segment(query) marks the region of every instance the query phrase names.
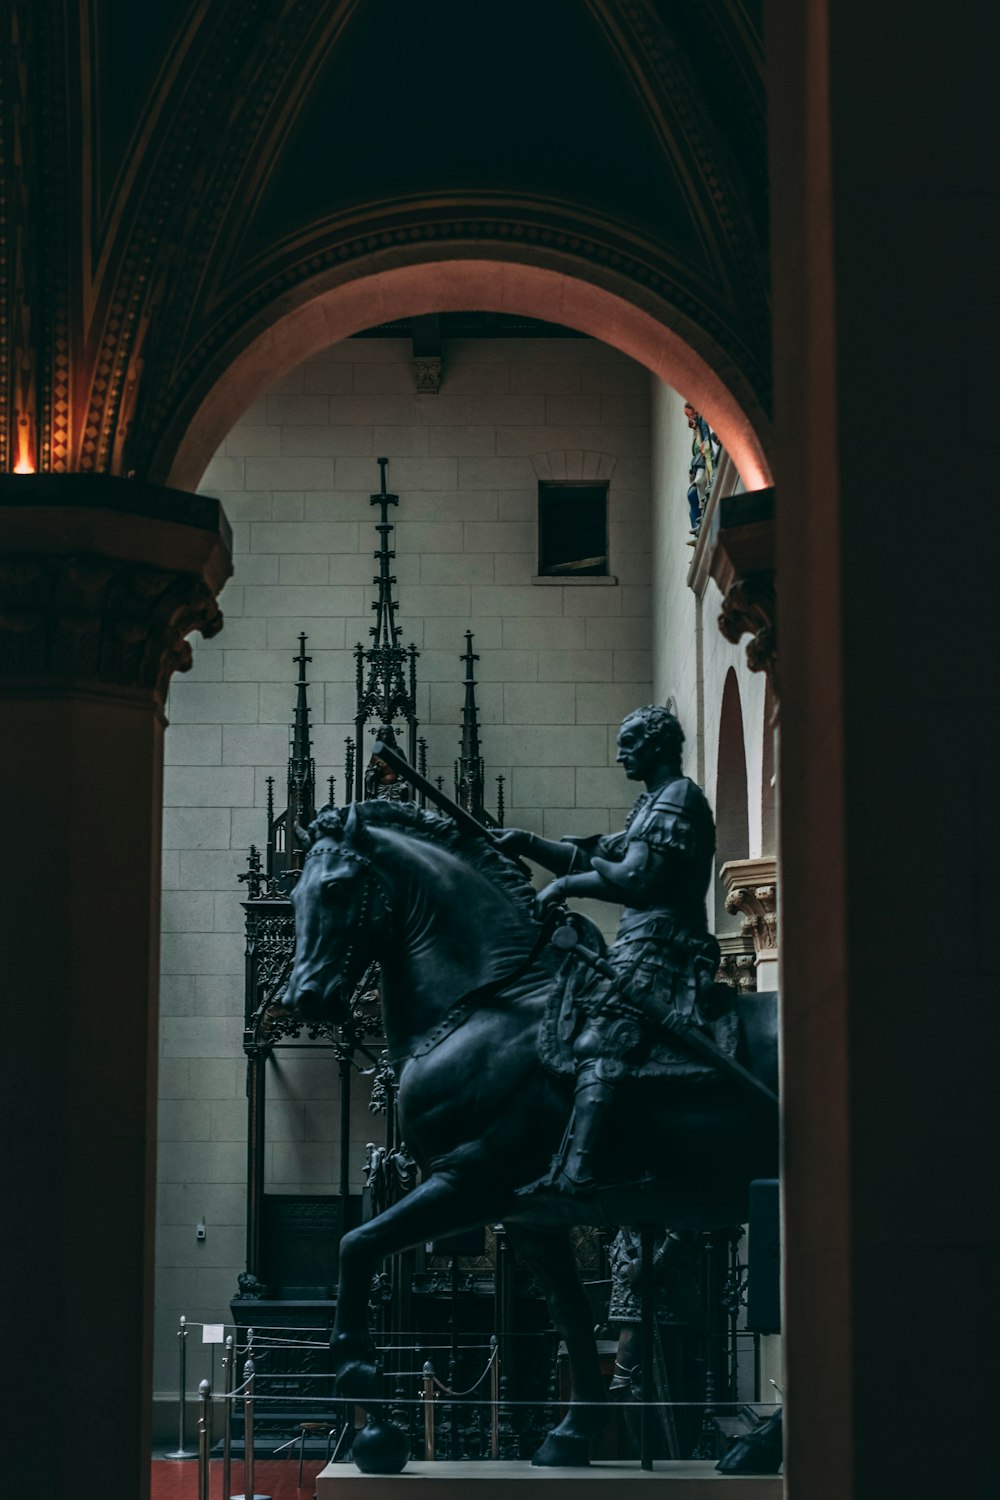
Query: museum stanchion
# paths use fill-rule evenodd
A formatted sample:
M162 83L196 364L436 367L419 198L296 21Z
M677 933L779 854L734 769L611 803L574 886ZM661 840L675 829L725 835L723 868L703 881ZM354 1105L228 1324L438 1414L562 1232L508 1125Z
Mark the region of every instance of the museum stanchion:
M177 1449L166 1454L166 1458L174 1460L195 1459L198 1455L197 1449L186 1449L186 1370L187 1328L185 1315L181 1315L177 1334L179 1374L178 1381L178 1444Z
M497 1461L499 1451L499 1343L495 1333L491 1338L492 1359L491 1364L491 1459Z
M424 1416L424 1458L429 1461L433 1461L435 1450L435 1394L434 1385L435 1379L433 1363L429 1360L424 1363L422 1371Z
M212 1429L211 1414L212 1392L210 1382L203 1378L199 1386L198 1453L198 1500L210 1500L210 1458Z
M235 1349L233 1335L227 1335L225 1342L225 1352L223 1358L224 1386L224 1414L225 1418L223 1436L223 1483L222 1490L223 1500L229 1500L231 1488L232 1409L234 1382L233 1378L235 1367Z
M254 1475L255 1466L254 1443L254 1415L256 1370L254 1359L250 1355L245 1362L243 1369L244 1435L244 1491L242 1495L232 1497L232 1500L271 1500L268 1496L258 1495L255 1490ZM248 1336L248 1348L252 1349L252 1329Z

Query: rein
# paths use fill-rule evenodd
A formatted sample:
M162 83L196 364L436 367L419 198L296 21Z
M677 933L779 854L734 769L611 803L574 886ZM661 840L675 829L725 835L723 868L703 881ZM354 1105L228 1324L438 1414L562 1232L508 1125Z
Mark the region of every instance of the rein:
M390 1066L397 1075L403 1064L427 1055L464 1024L475 1010L520 978L531 968L549 939L552 928L560 918L555 910L549 909L540 925L539 933L527 957L509 974L473 992L456 1003L424 1037L415 1049L409 1053L390 1059Z

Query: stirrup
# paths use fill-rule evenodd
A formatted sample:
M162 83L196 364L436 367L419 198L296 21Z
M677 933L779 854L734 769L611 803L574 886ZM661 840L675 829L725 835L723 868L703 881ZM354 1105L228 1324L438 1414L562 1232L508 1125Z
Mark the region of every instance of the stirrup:
M599 1185L595 1178L575 1179L567 1174L562 1163L555 1159L548 1172L534 1181L516 1190L516 1197L531 1197L539 1195L549 1195L564 1198L584 1198L592 1196L597 1190Z
M592 1176L581 1178L574 1178L568 1173L564 1164L560 1164L557 1168L550 1170L548 1176L543 1180L546 1186L553 1192L573 1196L579 1196L593 1193L598 1185L596 1179Z

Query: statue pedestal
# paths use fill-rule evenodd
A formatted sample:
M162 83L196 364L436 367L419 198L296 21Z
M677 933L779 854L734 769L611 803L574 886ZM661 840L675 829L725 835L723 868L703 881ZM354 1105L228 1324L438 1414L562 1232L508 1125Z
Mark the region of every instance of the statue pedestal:
M410 1462L399 1475L364 1475L349 1463L328 1464L316 1478L316 1500L341 1500L354 1484L357 1500L400 1500L408 1485L418 1482L421 1500L462 1500L474 1488L477 1500L523 1500L534 1493L544 1500L556 1500L556 1490L563 1489L567 1500L582 1491L587 1500L621 1500L621 1485L670 1482L670 1500L707 1500L726 1491L742 1500L780 1500L784 1483L779 1476L727 1476L716 1473L714 1461L662 1461L657 1461L651 1471L642 1471L637 1461L600 1461L587 1468L533 1468L528 1461L466 1462Z

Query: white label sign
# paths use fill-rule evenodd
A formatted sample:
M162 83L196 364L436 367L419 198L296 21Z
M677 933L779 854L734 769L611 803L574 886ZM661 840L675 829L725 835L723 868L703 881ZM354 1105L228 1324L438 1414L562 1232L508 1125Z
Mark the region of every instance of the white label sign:
M203 1344L220 1344L224 1343L224 1324L203 1324L202 1340Z

